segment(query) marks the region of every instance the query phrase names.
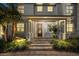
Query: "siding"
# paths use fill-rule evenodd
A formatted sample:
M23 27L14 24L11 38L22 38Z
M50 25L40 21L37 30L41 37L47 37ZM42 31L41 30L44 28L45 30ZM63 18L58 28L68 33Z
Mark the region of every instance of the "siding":
M79 31L79 4L77 4L77 31Z
M34 4L24 4L24 15L34 15Z
M50 16L55 15L65 15L66 7L66 3L60 4L62 3L59 3L53 6L54 7L53 12L48 12L47 10L47 6L44 5L43 8L43 12L37 12L36 5L34 3L30 3L28 4L24 4L24 15L27 15L25 16L30 15L50 15L48 16L52 15Z

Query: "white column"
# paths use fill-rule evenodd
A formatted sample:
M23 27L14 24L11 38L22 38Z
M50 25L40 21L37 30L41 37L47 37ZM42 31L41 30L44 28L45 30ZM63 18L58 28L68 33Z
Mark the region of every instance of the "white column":
M31 41L31 20L29 20L29 34L28 32L29 36L28 41Z
M66 37L66 20L64 20L64 29L63 38L65 41Z

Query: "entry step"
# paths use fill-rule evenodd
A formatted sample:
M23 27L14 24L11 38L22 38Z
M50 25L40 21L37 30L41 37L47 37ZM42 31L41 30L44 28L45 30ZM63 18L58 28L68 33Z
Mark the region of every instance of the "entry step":
M52 45L50 44L30 44L33 45Z
M52 47L52 44L31 44L30 47Z
M52 49L52 47L29 47L29 49Z

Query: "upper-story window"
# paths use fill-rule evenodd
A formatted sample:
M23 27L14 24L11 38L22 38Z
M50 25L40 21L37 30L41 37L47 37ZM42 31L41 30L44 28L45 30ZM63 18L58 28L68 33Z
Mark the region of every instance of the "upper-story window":
M24 14L24 5L19 5L18 7L18 11L23 14Z
M37 5L37 12L43 12L43 6L41 5Z
M47 8L48 12L53 12L53 6L48 6Z
M43 12L43 4L42 3L38 3L37 2L36 7L37 12Z
M70 4L69 3L66 7L66 15L72 15L73 11L73 6Z

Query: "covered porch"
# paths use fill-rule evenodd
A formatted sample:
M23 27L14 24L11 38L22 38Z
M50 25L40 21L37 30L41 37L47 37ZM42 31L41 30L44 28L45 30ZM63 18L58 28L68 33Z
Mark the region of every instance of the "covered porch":
M73 30L72 31L73 27L70 29L69 26L71 23L67 22L72 20L70 16L69 17L67 16L57 17L59 16L29 16L28 18L27 16L28 24L28 32L30 33L30 37L34 39L35 38L43 38L47 39L50 38L51 40L53 33L54 35L53 27L56 32L55 35L56 33L56 38L59 39L66 39L67 38L67 34L70 30L71 33Z

